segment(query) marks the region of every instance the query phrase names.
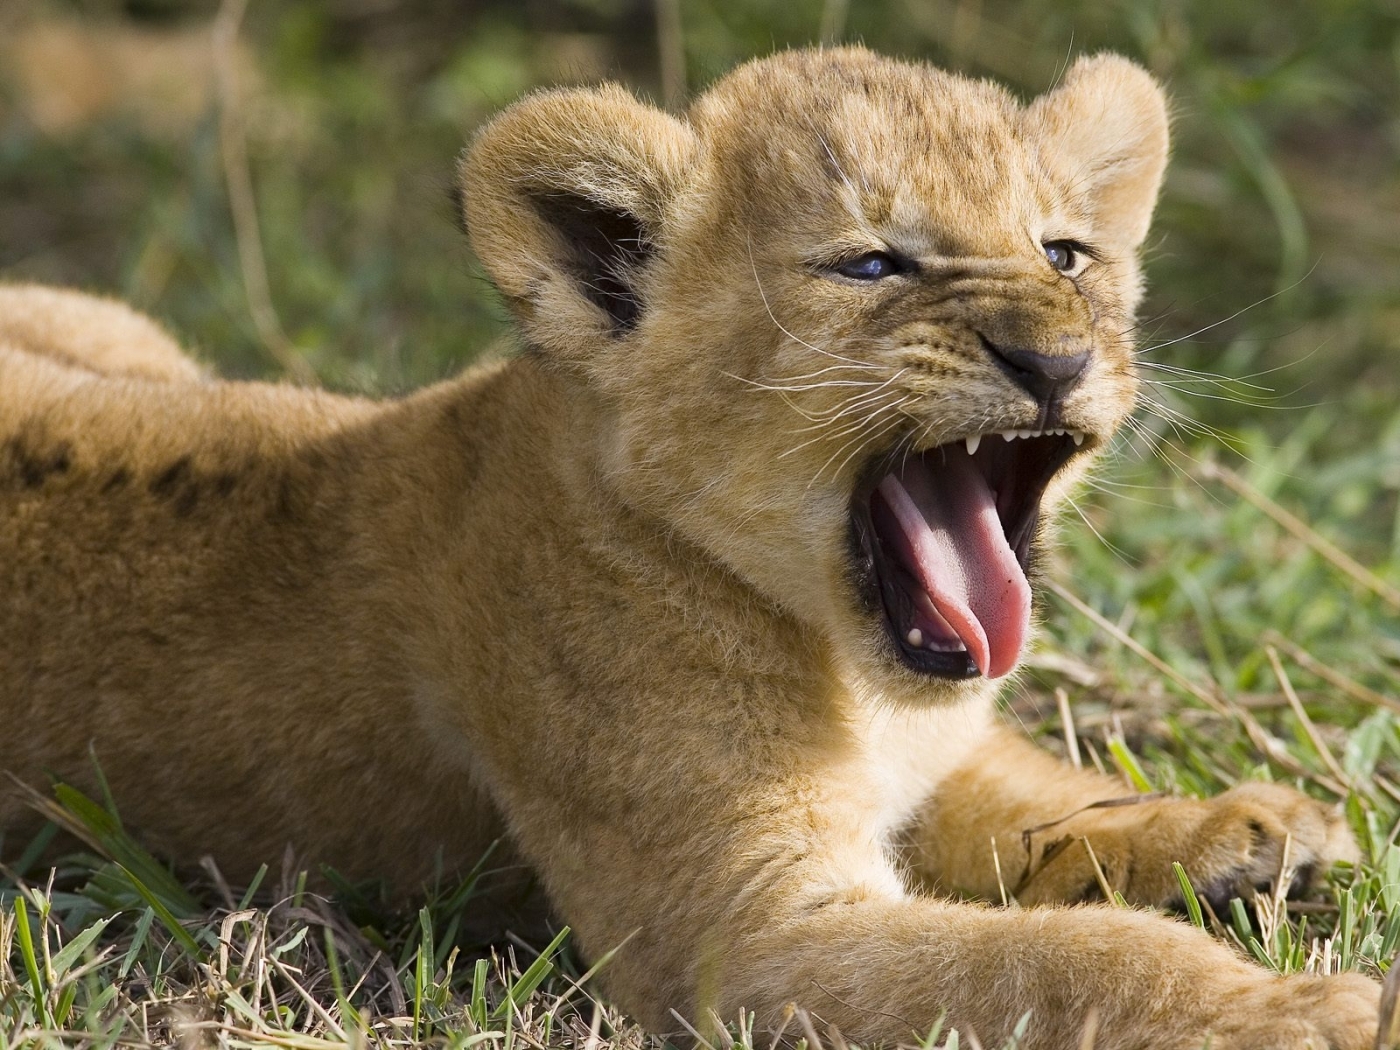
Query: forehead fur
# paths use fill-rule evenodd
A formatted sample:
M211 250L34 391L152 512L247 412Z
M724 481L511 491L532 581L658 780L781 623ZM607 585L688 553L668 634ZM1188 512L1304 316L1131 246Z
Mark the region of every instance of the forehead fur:
M968 243L976 230L943 230L942 243L925 243L953 216L992 213L1013 220L1054 207L1058 195L1038 160L1037 144L1018 101L1002 86L949 73L921 64L894 60L857 48L788 52L747 64L719 82L693 106L689 117L718 167L737 179L735 204L770 209L774 198L790 203L795 221L806 225L811 210L822 209L830 222L833 203L856 225L903 243L909 251L975 251L989 246Z
M1141 287L1136 255L1149 221L1166 158L1167 118L1162 90L1145 71L1125 59L1106 55L1077 59L1056 89L1024 105L999 86L853 48L789 52L749 62L718 82L679 119L648 106L615 87L540 92L507 109L482 129L460 169L467 223L479 255L537 347L549 348L557 361L580 361L635 332L653 340L647 320L693 308L713 318L726 294L742 298L744 287L726 277L757 266L800 282L823 266L878 249L913 259L969 257L1043 271L1046 240L1076 240L1097 249L1099 294L1130 312ZM702 297L668 294L699 279L709 291Z

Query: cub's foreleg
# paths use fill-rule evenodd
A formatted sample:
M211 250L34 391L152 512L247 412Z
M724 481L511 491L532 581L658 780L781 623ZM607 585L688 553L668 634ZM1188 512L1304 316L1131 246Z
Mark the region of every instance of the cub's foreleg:
M1278 977L1182 920L1114 906L1000 908L908 893L869 823L864 774L850 780L851 767L812 761L815 752L769 752L770 761L727 765L702 738L667 741L691 758L685 775L648 783L653 805L637 806L632 781L661 764L648 761L622 767L628 780L605 783L595 774L564 808L556 795L536 798L524 763L506 802L511 821L550 880L550 893L591 955L617 948L606 969L607 985L620 1003L656 1031L676 1028L671 1010L699 1024L734 1020L743 1007L764 1030L782 1029L788 1005L795 1002L860 1046L894 1045L922 1038L939 1018L985 1045L1001 1046L1026 1012L1031 1015L1022 1050L1059 1050L1080 1045L1092 1016L1096 1050L1199 1050L1207 1041L1218 1050L1370 1050L1377 1026L1379 985L1359 975Z
M1253 965L1202 931L1159 915L1108 906L1013 910L925 899L828 904L788 924L771 922L769 934L736 947L750 1004L761 1003L758 1019L773 1022L781 1002L793 999L861 1045L908 1043L922 1036L944 1009L946 1023L992 1047L1003 1045L1017 1021L1029 1013L1028 1027L1017 1045L1026 1050L1057 1050L1086 1044L1086 1028L1093 1024L1095 1050L1298 1050L1370 1050L1376 1035L1379 985L1358 975L1280 977Z
M1260 783L1243 784L1211 799L1178 799L1136 794L1116 780L1068 767L1010 730L1000 728L963 765L943 780L907 837L911 862L923 884L934 891L998 900L1003 890L1024 905L1103 899L1104 883L1134 905L1168 906L1180 905L1182 895L1171 862L1183 864L1198 892L1220 910L1230 898L1274 882L1286 866L1296 886L1307 882L1334 862L1356 857L1356 847L1339 812L1284 786Z

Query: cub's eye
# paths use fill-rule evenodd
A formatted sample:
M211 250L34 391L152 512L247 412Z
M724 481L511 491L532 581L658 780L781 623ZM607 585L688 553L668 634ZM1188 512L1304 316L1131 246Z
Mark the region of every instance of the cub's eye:
M1081 249L1075 243L1067 241L1053 241L1042 244L1047 258L1053 267L1060 271L1067 272L1076 269L1080 261Z
M865 281L875 281L901 273L901 268L898 262L887 253L876 251L848 260L834 267L836 273L851 279Z

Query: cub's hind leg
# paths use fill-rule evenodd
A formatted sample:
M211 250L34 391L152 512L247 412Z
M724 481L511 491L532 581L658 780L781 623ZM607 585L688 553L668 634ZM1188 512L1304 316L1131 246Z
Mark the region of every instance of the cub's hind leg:
M970 760L944 780L907 836L913 868L925 886L935 891L998 900L1003 890L1024 905L1102 900L1105 885L1134 905L1180 907L1182 894L1171 863L1181 862L1197 891L1220 913L1230 898L1274 883L1285 866L1292 874L1291 888L1300 888L1339 860L1354 860L1358 851L1339 812L1286 786L1247 782L1210 799L1170 798L1134 794L1112 779L1068 767L1010 730L995 732Z
M108 375L167 381L200 381L205 375L168 334L151 319L118 302L69 290L33 285L0 285L0 345L51 359L68 366Z

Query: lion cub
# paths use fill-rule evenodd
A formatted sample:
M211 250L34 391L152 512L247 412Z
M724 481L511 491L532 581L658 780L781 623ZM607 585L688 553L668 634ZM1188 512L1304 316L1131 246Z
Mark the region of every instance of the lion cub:
M1029 1010L1024 1048L1072 1047L1093 1014L1099 1048L1369 1047L1377 1016L1377 986L1357 976L1278 978L1183 923L1146 911L1077 904L1100 896L1086 840L1114 889L1139 906L1174 902L1173 859L1215 897L1274 877L1286 836L1294 863L1317 870L1354 849L1336 814L1288 789L1254 783L1215 798L1094 807L1124 794L1117 782L1068 769L992 723L992 696L1026 650L1042 519L1134 407L1131 325L1141 291L1138 259L1168 152L1165 100L1147 73L1112 55L1079 60L1059 87L1026 105L987 83L849 49L785 53L740 67L674 118L614 87L538 93L508 109L481 131L459 170L471 242L521 324L526 352L399 401L378 403L283 386L210 382L171 361L162 334L136 326L122 355L107 345L114 307L25 288L0 298L0 721L26 730L2 761L23 780L84 776L92 743L128 823L175 858L211 853L235 876L293 845L351 875L382 875L410 893L438 861L464 868L504 834L591 954L625 943L606 972L610 994L652 1028L746 1007L771 1026L794 1000L863 1044L909 1041L940 1017L996 1046ZM1022 908L959 903L999 893L994 858ZM27 824L19 802L2 803L0 828ZM36 308L55 323L5 323Z

